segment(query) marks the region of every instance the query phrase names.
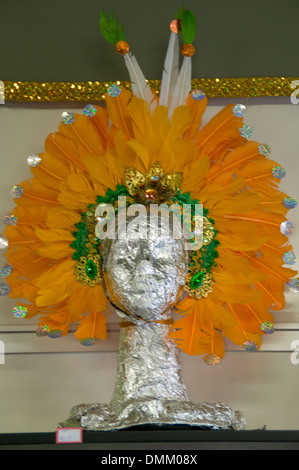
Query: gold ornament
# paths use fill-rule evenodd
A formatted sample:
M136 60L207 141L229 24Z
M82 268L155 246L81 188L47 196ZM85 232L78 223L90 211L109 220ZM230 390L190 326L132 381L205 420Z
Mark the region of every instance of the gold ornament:
M181 48L181 53L183 56L190 57L194 55L195 53L195 47L191 44L183 44Z
M213 277L211 273L209 273L197 263L190 269L190 270L187 276L186 281L185 289L190 297L194 297L198 299L205 297L213 290L212 285L213 287Z
M128 53L130 49L129 44L125 41L120 41L116 43L115 48L116 52L121 55L124 55Z
M75 264L75 272L76 280L83 283L83 284L88 286L93 287L97 284L102 284L102 277L101 256L98 254L90 254L85 257L81 257L79 261Z
M178 34L181 30L181 21L177 19L173 20L172 20L170 24L170 30L174 33Z
M145 175L144 175L134 168L127 167L125 171L125 185L128 190L129 194L135 198L137 202L141 203L141 202L145 203L150 201L153 202L162 203L173 198L180 189L181 188L183 173L173 173L165 175L163 170L159 162L156 162Z

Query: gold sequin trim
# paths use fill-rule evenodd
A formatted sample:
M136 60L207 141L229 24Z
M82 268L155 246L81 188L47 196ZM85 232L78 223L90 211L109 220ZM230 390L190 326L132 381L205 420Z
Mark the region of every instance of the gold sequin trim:
M28 102L100 102L104 100L104 95L108 86L112 84L116 84L130 90L130 81L124 81L102 82L97 81L79 82L63 82L3 81L5 89L5 101ZM239 78L204 78L192 80L192 87L201 89L205 93L208 98L219 97L249 97L272 96L291 96L293 90L291 85L294 80L299 80L299 77L244 77ZM148 80L149 85L159 94L161 80Z
M195 297L197 300L203 297L207 297L209 293L213 291L213 275L204 268L203 269L201 258L201 253L198 249L193 256L190 264L189 265L189 271L186 280L185 289L190 297ZM194 216L194 220L192 224L192 230L202 232L202 241L203 251L211 243L215 235L215 230L212 224L208 218L200 216ZM194 285L193 279L198 277L198 275L201 279L201 284L196 288L196 281ZM197 226L194 226L195 221Z

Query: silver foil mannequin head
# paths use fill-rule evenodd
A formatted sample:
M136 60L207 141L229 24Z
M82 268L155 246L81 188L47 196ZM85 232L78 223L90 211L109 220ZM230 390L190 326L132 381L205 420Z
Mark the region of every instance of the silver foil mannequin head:
M188 259L184 237L178 238L162 224L160 230L156 231L156 224L152 227L152 220L146 216L137 237L134 224L129 226L125 237L107 238L101 243L103 259L103 274L107 296L116 307L118 315L124 320L120 333L117 372L113 396L109 404L82 404L72 408L71 415L71 426L77 423L85 429L97 431L122 429L133 426L149 424L181 424L218 429L243 429L245 424L242 415L238 412L233 412L227 405L220 403L208 403L198 404L189 401L185 385L182 379L176 344L169 336L171 325L167 322L156 322L170 317L171 309L183 289L188 269ZM69 422L64 422L63 427L70 427ZM152 236L147 232L153 228ZM120 216L117 221L119 226Z
M113 240L105 239L103 245L103 277L107 295L113 305L117 308L119 315L123 318L122 311L130 315L130 321L135 320L132 316L141 318L147 321L165 319L183 290L188 269L188 254L185 249L183 237L174 236L174 229L167 223L161 223L161 215L159 219L159 226L157 230L156 221L151 218L148 212L142 223L135 224L137 219L131 217L126 219L126 232L124 237L118 237ZM125 232L117 230L118 234Z

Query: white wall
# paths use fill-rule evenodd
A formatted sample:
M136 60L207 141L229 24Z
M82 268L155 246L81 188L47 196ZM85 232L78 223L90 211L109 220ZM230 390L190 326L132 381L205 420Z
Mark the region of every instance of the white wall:
M0 433L54 431L59 421L64 420L72 406L84 402L108 402L111 397L116 369L118 332L112 325L106 342L100 344L94 349L87 349L79 344L72 334L62 339L37 338L34 333L35 320L19 320L12 317L11 310L15 303L7 298L0 297L0 341L5 350L4 358L0 362ZM286 309L275 314L277 332L265 337L261 351L254 353L244 352L228 342L226 357L217 367L209 367L200 358L181 355L183 374L191 399L195 401L222 401L231 405L233 409L243 411L247 419L247 429L256 429L265 426L270 430L293 430L299 428L299 365L291 363L293 348L292 341L299 340L299 294L288 293ZM66 109L81 111L83 107L66 104L23 104L7 103L0 106L0 221L13 206L9 191L11 186L29 177L30 173L26 161L28 155L43 151L44 138L50 133L57 130L61 114ZM248 100L236 100L248 105L245 123L253 128L255 140L270 145L273 158L286 168L287 174L282 183L281 189L299 200L299 162L297 145L299 126L299 105L292 104L288 98L257 98ZM289 218L295 225L295 233L291 235L294 248L299 257L299 239L296 230L299 226L299 208L289 212ZM205 122L222 107L232 100L215 99L210 101L205 117ZM0 255L0 267L6 260ZM4 224L0 223L0 233L4 231Z

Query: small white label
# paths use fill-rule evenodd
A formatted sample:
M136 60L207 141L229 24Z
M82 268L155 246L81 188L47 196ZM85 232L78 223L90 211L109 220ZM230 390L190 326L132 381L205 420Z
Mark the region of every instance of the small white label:
M62 443L82 443L82 428L57 428L56 433L56 442L57 444Z

